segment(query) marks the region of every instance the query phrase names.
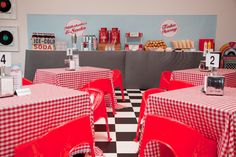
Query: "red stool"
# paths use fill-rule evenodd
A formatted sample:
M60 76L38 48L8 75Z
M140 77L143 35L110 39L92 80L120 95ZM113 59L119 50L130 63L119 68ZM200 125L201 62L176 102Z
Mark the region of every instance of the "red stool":
M167 146L173 153L175 157L190 157L194 156L201 157L217 157L216 142L208 139L204 137L199 133L195 130L185 124L178 121L172 119L154 115L147 115L143 132L143 136L141 141L140 144L140 148L139 153L140 157L144 157L144 151L147 143L151 141L156 141ZM160 152L162 156L161 148Z

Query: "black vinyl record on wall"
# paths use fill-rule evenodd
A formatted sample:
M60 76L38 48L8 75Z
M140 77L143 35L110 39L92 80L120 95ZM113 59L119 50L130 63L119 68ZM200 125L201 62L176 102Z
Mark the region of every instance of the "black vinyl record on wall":
M13 34L10 32L6 30L4 30L0 32L0 43L4 45L10 45L13 41Z
M8 0L0 0L0 11L4 13L9 11L11 8L11 2Z

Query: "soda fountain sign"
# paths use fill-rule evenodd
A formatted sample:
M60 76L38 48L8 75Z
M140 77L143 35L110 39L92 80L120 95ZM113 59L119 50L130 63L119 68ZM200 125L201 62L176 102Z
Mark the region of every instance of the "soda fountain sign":
M72 20L68 22L64 28L65 35L70 35L75 34L78 36L76 37L82 36L85 30L86 30L86 26L87 24L86 22L82 22L80 19L76 18L77 19L72 19Z
M168 37L172 37L176 34L178 30L178 26L176 22L173 20L167 19L169 20L165 20L161 25L161 26L160 30L163 36Z

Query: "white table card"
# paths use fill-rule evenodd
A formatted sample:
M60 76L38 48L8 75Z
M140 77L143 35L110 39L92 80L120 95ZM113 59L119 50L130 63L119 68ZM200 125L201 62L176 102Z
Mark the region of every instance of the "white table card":
M30 95L31 93L31 92L30 88L21 88L23 89L18 89L16 90L16 94L17 96L21 96Z

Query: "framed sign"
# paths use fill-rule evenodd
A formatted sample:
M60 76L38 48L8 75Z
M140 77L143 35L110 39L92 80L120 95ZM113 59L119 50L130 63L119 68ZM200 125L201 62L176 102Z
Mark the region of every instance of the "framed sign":
M18 28L14 26L0 26L0 51L18 51Z
M0 19L16 19L16 1L14 0L0 0Z

